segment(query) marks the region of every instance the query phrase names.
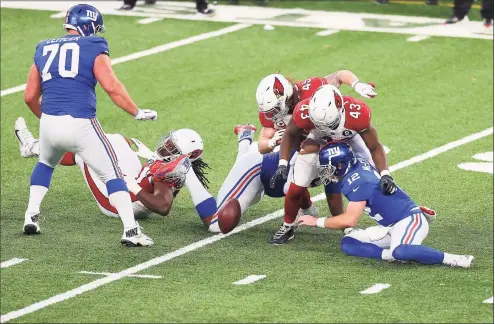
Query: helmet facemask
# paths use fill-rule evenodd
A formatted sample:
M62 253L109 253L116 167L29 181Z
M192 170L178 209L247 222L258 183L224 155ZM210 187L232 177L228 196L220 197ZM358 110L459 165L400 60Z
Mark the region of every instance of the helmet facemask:
M158 158L166 162L170 162L174 160L182 154L176 143L178 143L174 135L174 131L170 131L165 137L163 137L156 147L155 152Z
M287 102L289 98L288 97L285 101L281 100L279 101L275 107L268 111L262 111L260 106L259 111L263 113L266 119L273 121L279 120L284 118L287 115L288 111L288 107Z
M330 165L320 166L319 172L318 176L323 184L324 185L328 185L332 183L338 182L334 175L336 169L333 165L329 164Z

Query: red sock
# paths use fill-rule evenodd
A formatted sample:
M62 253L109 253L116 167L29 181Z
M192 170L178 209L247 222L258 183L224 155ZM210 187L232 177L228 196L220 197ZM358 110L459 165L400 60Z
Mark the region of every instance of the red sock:
M59 164L63 166L71 166L76 165L75 158L75 154L70 152L67 152L62 158Z
M307 191L307 188L298 186L293 183L291 183L285 198L284 205L284 222L288 224L294 223L298 212L302 204L302 200L304 196Z
M309 191L306 189L303 194L301 205L301 208L304 209L308 209L312 204L312 203Z

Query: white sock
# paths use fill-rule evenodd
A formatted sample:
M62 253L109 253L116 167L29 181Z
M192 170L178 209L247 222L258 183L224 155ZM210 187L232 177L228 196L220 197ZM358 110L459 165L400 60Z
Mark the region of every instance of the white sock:
M122 222L124 226L124 230L132 228L136 226L135 218L134 218L132 202L129 193L124 191L118 191L109 195L109 200L113 207L117 209L119 215Z
M387 261L394 261L395 259L392 255L392 251L389 249L383 249L381 257L382 257L382 260Z
M190 168L186 175L186 179L185 184L187 187L194 205L196 206L207 199L213 197L203 186L197 177L192 168Z
M444 253L444 258L442 263L447 265L451 265L452 264L457 260L459 256L454 254Z
M238 154L236 159L238 159L249 151L251 145L251 141L250 141L246 139L240 141L238 147Z
M43 186L33 185L31 186L30 187L30 196L29 200L28 207L25 214L25 221L30 222L31 222L31 216L38 214L40 211L40 207L41 203L45 196L48 190L48 188Z

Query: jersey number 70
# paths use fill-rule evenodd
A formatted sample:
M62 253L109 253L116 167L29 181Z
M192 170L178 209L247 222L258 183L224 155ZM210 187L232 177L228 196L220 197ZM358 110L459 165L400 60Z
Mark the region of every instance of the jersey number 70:
M43 56L46 56L49 52L49 56L43 69L41 74L43 82L49 80L53 77L50 72L48 72L58 52L59 53L58 68L58 72L61 77L68 78L75 78L79 71L79 58L80 48L77 43L66 43L61 46L59 44L55 44L47 45L43 47ZM66 70L66 66L67 52L72 51L71 59L70 70Z

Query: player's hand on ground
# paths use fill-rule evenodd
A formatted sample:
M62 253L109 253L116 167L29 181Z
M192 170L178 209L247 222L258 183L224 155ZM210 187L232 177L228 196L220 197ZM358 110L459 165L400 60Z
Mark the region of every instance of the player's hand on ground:
M136 115L133 117L137 120L153 120L153 121L157 120L157 112L153 110L147 109L138 109L138 111Z
M379 186L382 191L385 195L390 195L394 194L397 190L398 189L397 185L394 181L392 177L390 175L386 174L381 177Z
M282 130L278 130L270 140L269 139L268 146L272 149L276 147L276 146L280 145L281 140L283 136L285 130L284 129Z
M373 98L377 95L374 84L370 83L365 83L358 81L357 83L353 84L353 87L356 92L362 96L366 98Z
M272 189L275 188L277 181L287 179L288 175L288 170L287 166L283 165L279 165L278 168L275 173L270 180L270 186Z
M317 222L317 217L312 216L308 215L303 215L298 218L298 226L303 225L315 227Z

